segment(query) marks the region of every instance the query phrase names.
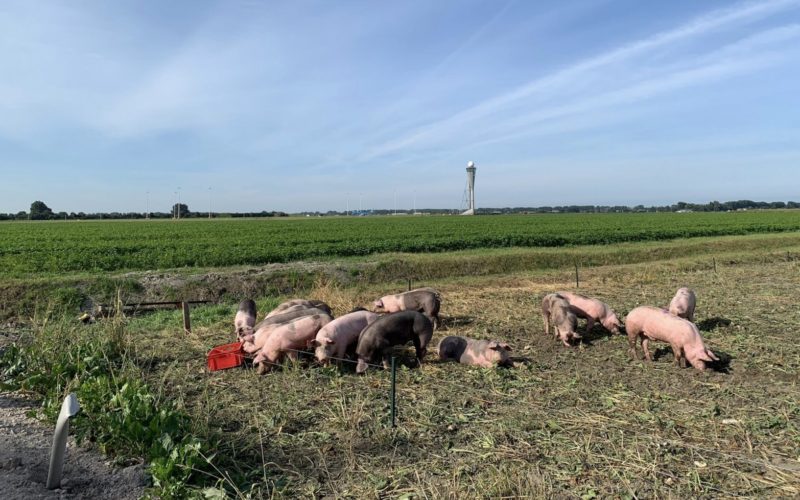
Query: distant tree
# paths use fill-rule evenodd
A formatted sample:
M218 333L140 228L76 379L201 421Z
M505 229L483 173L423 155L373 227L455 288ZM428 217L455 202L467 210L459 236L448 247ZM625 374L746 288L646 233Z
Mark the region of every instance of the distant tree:
M42 201L35 201L31 204L30 211L30 218L33 220L41 220L50 219L54 217L53 211Z
M173 217L179 216L179 218L185 218L189 216L190 212L187 205L183 203L179 204L175 203L172 207L172 211Z
M23 220L28 219L28 213L24 211L20 211L15 215L15 219L18 220Z

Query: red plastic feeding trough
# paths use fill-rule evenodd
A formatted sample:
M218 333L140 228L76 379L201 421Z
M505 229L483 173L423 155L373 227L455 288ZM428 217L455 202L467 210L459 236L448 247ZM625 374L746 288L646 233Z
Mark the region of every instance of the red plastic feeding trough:
M210 371L216 371L236 367L242 365L244 361L244 353L241 342L238 342L214 347L208 354L208 367Z

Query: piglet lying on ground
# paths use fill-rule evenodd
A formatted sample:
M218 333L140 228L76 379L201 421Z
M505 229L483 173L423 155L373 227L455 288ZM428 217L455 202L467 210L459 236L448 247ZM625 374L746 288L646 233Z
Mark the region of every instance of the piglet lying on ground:
M305 349L315 337L321 328L333 320L331 316L324 314L317 314L309 316L304 316L292 322L278 326L275 330L270 333L264 344L253 361L254 365L258 367L258 373L263 374L282 360L283 356L287 356L291 359L297 359L297 351Z
M542 315L546 334L550 335L550 327L553 326L554 330L554 338L560 338L564 346L571 346L570 342L574 340L579 340L582 338L577 332L577 317L571 310L570 305L564 297L559 294L547 294L542 301Z
M447 336L439 342L438 351L440 360L452 360L464 364L479 366L488 368L492 368L498 366L509 366L511 363L508 352L512 350L507 343L495 341L479 340L455 336Z
M349 313L334 320L327 324L317 333L316 338L312 341L312 345L315 349L315 356L320 363L327 364L333 359L342 359L350 348L356 348L360 333L370 324L379 318L378 314L364 310Z
M440 297L434 288L422 288L399 294L387 295L375 301L373 305L376 311L383 311L391 313L403 311L417 311L424 314L433 322L434 326L438 326L440 322L438 314L440 309Z
M650 340L659 340L671 344L676 363L685 368L687 360L696 370L703 371L706 367L706 363L719 360L705 345L697 327L691 322L673 315L660 308L643 306L636 308L627 315L626 322L626 329L629 345L629 352L632 358L636 359L636 340L640 338L646 361L653 361L648 346Z
M691 289L684 287L677 289L676 294L671 301L669 305L669 312L674 315L688 320L693 321L696 304L696 295Z
M605 329L611 332L619 334L622 325L612 308L603 302L583 295L569 292L558 292L558 294L565 298L569 304L571 311L579 318L587 319L586 329L586 333L590 332L596 322L600 322Z
M421 362L426 353L427 346L432 336L433 328L431 321L424 315L416 311L403 311L383 316L376 320L364 329L360 336L356 350L358 361L356 372L360 374L365 372L370 364L382 359L384 368L389 368L390 353L392 346L401 345L412 342L415 348L417 361Z
M254 301L248 299L240 302L234 321L235 330L237 337L241 338L248 334L253 333L256 320L256 305Z

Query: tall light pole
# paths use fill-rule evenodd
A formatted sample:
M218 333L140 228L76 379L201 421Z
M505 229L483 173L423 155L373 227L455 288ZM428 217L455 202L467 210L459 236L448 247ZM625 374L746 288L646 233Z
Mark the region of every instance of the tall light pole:
M180 219L180 208L181 210L180 203L181 205L180 198L180 187L178 187L177 190L177 205L176 209L177 213L177 219Z
M397 190L395 187L394 194L394 214L396 217L397 213Z
M146 191L146 219L148 219L150 218L149 205L149 191L150 190Z
M208 188L209 194L209 207L208 218L211 219L212 203L212 188L210 187Z
M347 193L346 198L346 216L350 215L349 214L349 193Z
M413 194L413 209L412 214L416 215L416 190L414 190Z

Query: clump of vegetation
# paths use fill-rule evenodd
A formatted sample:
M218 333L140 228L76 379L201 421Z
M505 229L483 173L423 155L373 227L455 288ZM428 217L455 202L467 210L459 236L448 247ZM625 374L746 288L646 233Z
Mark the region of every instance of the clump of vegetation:
M14 344L7 346L0 357L0 384L2 388L32 393L42 398L43 415L52 422L57 418L64 395L76 392L81 405L81 412L73 419L72 428L78 441L90 441L105 453L112 455L119 461L146 461L152 478L155 494L162 498L179 498L207 483L213 443L197 439L191 419L167 398L159 395L142 379L133 362L132 346L125 335L124 322L118 317L104 325L76 326L73 321L54 323L44 320L34 325L33 330Z

